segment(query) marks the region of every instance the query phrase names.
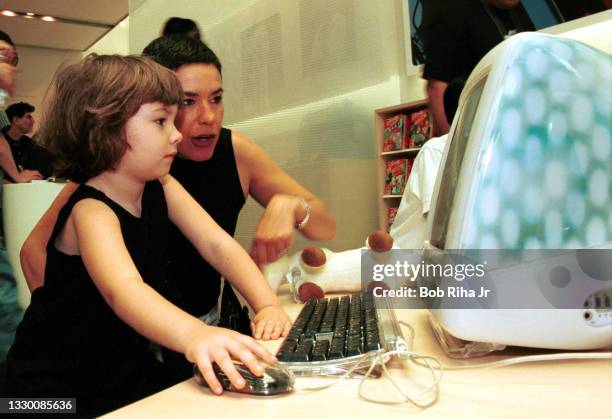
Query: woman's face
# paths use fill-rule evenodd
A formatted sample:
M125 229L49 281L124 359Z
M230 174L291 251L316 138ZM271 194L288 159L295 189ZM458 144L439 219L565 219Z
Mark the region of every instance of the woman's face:
M212 156L218 140L222 125L224 112L222 78L215 65L197 63L180 66L175 73L181 84L184 94L184 99L179 109L176 120L176 125L183 136L183 141L178 145L179 157L190 160L197 161L209 160Z

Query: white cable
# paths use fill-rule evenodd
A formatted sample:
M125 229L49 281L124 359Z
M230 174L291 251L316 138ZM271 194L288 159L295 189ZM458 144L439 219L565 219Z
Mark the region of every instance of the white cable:
M537 355L531 355L515 357L481 364L469 365L460 365L456 366L446 365L442 365L443 370L460 370L479 369L498 368L522 363L537 362L561 360L571 360L569 359L581 360L612 359L612 352L591 352L589 353L561 353ZM414 362L419 366L424 367L429 367L418 362Z
M369 353L364 354L352 367L332 382L321 386L296 389L297 392L313 392L322 390L333 386L345 379L363 364L366 360L370 359L370 366L362 378L358 387L358 396L362 399L374 403L388 405L394 405L410 403L420 408L426 408L436 403L439 397L439 385L443 375L441 363L435 357L419 354L411 351L415 335L414 330L409 324L401 322L409 328L410 332L410 337L407 343L401 337L396 343L396 349L391 351L386 351L380 350L373 354ZM392 377L385 365L388 359L393 356L407 357L414 362L417 360L424 360L426 367L431 371L433 383L414 398L404 392ZM385 376L401 396L402 400L397 402L376 400L366 396L363 390L363 385L370 376L373 370L380 363ZM422 403L418 401L424 397L434 390L434 395L428 402ZM432 363L437 364L437 369ZM440 371L438 375L435 371ZM425 365L418 364L420 367Z
M390 405L396 405L410 403L416 406L424 409L436 403L439 397L439 384L443 376L441 365L438 360L434 357L422 355L410 351L403 350L399 351L392 351L382 354L378 354L377 360L379 360L386 377L392 384L402 397L402 401L395 402L374 400L364 395L362 389L365 380L375 365L373 363L358 387L359 397L367 401L379 404ZM394 355L409 356L411 360L418 359L424 359L428 366L432 375L433 383L419 394L415 397L411 397L402 390L392 377L386 367L384 358L389 357ZM430 401L425 403L420 403L418 400L429 394L433 389L434 395ZM440 368L436 369L428 360L434 361ZM440 370L440 374L436 377L436 370Z
M399 320L398 323L408 328L410 332L410 336L408 342L408 349L411 350L413 349L414 340L416 335L416 333L413 327L408 323L401 320Z
M308 387L296 389L296 391L311 392L319 391L333 386L345 379L354 372L357 368L363 364L363 361L373 356L371 355L373 354L367 353L361 356L354 365L336 379L330 383L326 384L322 386L314 387Z
M409 403L423 409L431 406L439 400L439 385L442 379L444 370L460 370L494 368L507 366L522 363L574 359L612 359L612 352L566 353L521 356L482 364L457 366L444 365L434 356L423 355L413 351L413 345L416 334L414 328L409 324L403 321L398 322L410 331L408 341L398 337L394 350L389 351L379 350L375 353L367 353L362 355L353 366L331 383L317 387L296 389L297 392L311 392L323 390L333 386L348 377L366 361L370 359L370 365L367 371L361 379L358 388L358 396L362 399L369 402L386 405L397 405ZM386 367L386 363L391 356L406 357L417 366L429 369L432 377L432 384L416 396L412 397L404 392L393 378ZM395 402L375 400L364 395L363 390L364 384L379 363L385 376L401 396L403 400ZM422 403L418 401L433 391L433 397L428 402Z
M440 370L457 370L480 369L495 368L513 365L523 363L575 359L584 359L588 360L599 359L612 359L612 352L572 352L568 353L561 353L537 355L532 355L522 356L480 364L455 366L451 365L442 365L439 361ZM409 324L403 321L399 321L400 324L407 327L410 331L409 348L412 349L412 343L415 337L415 332L413 327ZM431 365L424 365L414 358L413 361L416 365L427 368L431 368Z

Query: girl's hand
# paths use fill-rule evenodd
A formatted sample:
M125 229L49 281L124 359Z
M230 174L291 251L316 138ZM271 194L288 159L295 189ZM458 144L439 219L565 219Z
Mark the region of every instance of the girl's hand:
M252 327L254 339L273 340L287 335L291 327L292 322L286 313L280 305L271 305L263 308L257 313L253 321Z
M190 338L185 353L186 358L191 362L196 363L203 377L213 392L219 395L224 391L213 370L212 363L216 363L225 373L236 388L243 388L246 383L244 379L235 368L232 358L239 360L248 367L251 372L257 376L261 376L264 372L264 368L260 365L256 357L271 365L276 363L277 359L252 338L227 329L202 325Z

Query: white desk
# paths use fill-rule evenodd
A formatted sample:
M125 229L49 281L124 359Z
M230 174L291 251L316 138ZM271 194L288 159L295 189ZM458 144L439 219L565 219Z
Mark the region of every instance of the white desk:
M392 418L414 414L424 417L473 417L502 418L532 417L563 418L567 417L586 418L612 418L612 361L561 361L524 364L496 369L446 371L441 384L439 401L430 408L422 410L411 405L387 406L367 402L358 398L357 392L358 380L352 379L346 380L328 389L312 393L292 393L284 396L260 397L225 392L221 397L213 395L208 389L200 387L191 379L104 416L106 418L224 418L228 417L277 418L317 418L338 417ZM471 361L453 361L445 356L434 337L427 321L428 312L419 310L402 310L397 312L399 318L412 324L416 331L415 350L424 354L435 355L446 365L487 362L516 355L517 349L512 354L504 353ZM390 366L393 374L409 394L415 395L430 383L429 371L411 364L407 368L392 360ZM391 400L395 393L393 387L383 378L370 380L366 387L369 395ZM324 378L303 378L297 377L296 387L314 386L330 382ZM300 308L284 291L280 298L291 316L296 316ZM274 352L281 341L262 343ZM523 356L537 351L520 350Z

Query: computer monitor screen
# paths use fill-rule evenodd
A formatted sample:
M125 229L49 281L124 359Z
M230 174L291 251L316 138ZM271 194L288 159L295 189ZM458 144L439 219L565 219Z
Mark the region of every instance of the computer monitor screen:
M524 33L512 37L494 49L481 61L468 80L449 136L434 195L429 243L439 249L574 249L589 248L612 242L612 199L610 175L612 169L609 106L610 55L575 41L532 33Z
M430 243L436 247L444 250L451 212L453 205L458 182L460 178L461 167L480 100L487 79L486 75L478 82L473 87L467 94L467 98L462 106L459 110L459 119L455 130L451 133L452 139L441 177L445 181L440 183L440 187L435 210L433 216L432 233L430 239Z

